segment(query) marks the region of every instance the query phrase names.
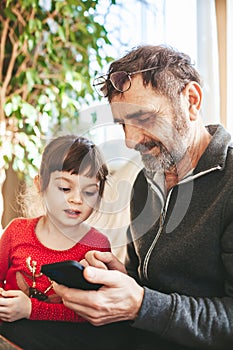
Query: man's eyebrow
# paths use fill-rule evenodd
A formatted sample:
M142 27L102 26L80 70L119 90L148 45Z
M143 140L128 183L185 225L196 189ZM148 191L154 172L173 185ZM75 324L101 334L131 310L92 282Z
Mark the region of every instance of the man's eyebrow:
M117 124L118 122L120 124L124 123L124 120L120 118L115 118L114 117L113 122Z
M129 120L134 119L136 119L142 116L143 115L147 114L151 114L152 112L147 110L147 111L140 110L135 112L127 114L126 114L125 118Z
M138 110L138 111L126 114L125 117L125 119L130 120L139 118L144 115L149 114L155 113L154 110L148 111L150 110ZM126 121L122 118L114 118L114 123L122 123Z

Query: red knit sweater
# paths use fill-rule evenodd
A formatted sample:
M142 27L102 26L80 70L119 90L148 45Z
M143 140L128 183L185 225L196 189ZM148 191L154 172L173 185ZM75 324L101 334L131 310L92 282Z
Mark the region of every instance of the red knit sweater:
M108 240L105 236L92 227L87 234L77 243L72 248L65 250L55 250L45 247L38 239L35 232L35 228L39 218L30 219L18 218L10 222L2 234L0 241L0 286L7 290L22 290L29 296L29 288L32 287L32 272L29 270L32 265L32 261L36 261L36 270L35 287L38 292L45 294L45 302L32 297L31 299L32 305L32 311L30 317L31 320L55 320L77 322L82 322L85 320L71 310L64 306L59 298L52 289L46 292L47 287L51 287L51 283L47 277L40 273L41 265L66 260L74 260L79 261L84 258L86 252L91 250L110 251L110 244Z

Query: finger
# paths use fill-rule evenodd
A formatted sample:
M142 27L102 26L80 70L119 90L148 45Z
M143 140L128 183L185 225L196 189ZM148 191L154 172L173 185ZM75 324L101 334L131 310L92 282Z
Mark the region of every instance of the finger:
M95 259L96 259L100 260L106 264L108 269L111 270L116 270L120 271L124 273L128 273L127 272L124 265L113 253L109 252L105 252L95 251L94 253ZM92 266L94 266L93 264ZM96 267L98 267L97 265Z
M70 293L71 288L65 286L57 283L54 281L51 283L53 284L53 288L56 294L60 296L63 300L63 298L67 298L67 295L71 294ZM77 293L78 293L78 291L80 290L76 289Z
M2 296L7 298L10 297L17 297L20 293L22 291L16 290L3 290L1 293Z
M84 269L84 278L88 280L89 282L98 284L102 284L109 287L116 287L121 286L122 280L122 275L124 276L122 273L116 270L106 270L97 268L92 266L89 266Z
M89 264L86 259L82 259L80 262L80 264L81 264L85 267L89 266Z
M93 291L86 291L74 288L70 288L63 285L61 285L55 282L53 282L53 288L56 294L57 294L64 300L66 300L71 303L72 302L76 304L78 304L80 300L80 304L87 304L88 306L88 302L86 296L90 293Z
M105 263L109 263L113 260L114 256L111 252L106 252L96 251L92 251L95 259L96 259Z
M78 314L85 319L90 323L95 326L99 326L104 325L115 322L119 321L119 320L118 316L111 315L111 314L109 315L105 313L104 315L99 315L101 314L98 312L95 317L95 313L93 311L93 309L88 310L86 307L83 312L83 314L81 308L78 313ZM71 309L73 308L71 307L70 307ZM66 306L68 307L67 304Z
M60 285L55 282L53 282L53 287L56 294L57 294L61 297L63 301L66 306L72 306L72 309L74 309L74 305L84 306L84 308L88 308L93 302L94 298L94 295L96 295L96 291L94 290L86 291L88 290L82 290L74 288L70 288L62 285Z
M85 318L86 318L86 315L90 315L93 311L92 306L89 306L89 304L92 304L93 298L89 298L89 293L95 292L93 291L86 291L70 288L67 287L56 283L57 282L53 282L53 288L56 294L58 294L62 299L65 306L71 309L77 313Z
M8 303L8 302L7 298L0 298L0 308L5 307Z
M98 257L97 251L90 251L86 253L85 258L87 260L88 264L97 268L107 269L107 267L101 258L101 255Z
M62 299L64 305L78 314L88 321L89 321L93 324L102 324L103 320L105 320L106 316L105 305L105 300L102 295L98 295L98 291L85 291L69 288L68 292L65 291L63 295L65 297Z
M108 311L110 310L106 310L106 305L105 300L101 296L99 299L97 294L95 294L96 298L95 302L92 296L87 293L85 299L80 299L75 302L73 302L74 297L70 299L73 301L64 300L64 305L75 312L81 316L93 325L98 326L122 320L127 320L127 313L124 317L121 312L119 317L118 312L114 313Z
M0 315L0 320L4 322L7 322L8 321L8 317L7 317L4 315Z

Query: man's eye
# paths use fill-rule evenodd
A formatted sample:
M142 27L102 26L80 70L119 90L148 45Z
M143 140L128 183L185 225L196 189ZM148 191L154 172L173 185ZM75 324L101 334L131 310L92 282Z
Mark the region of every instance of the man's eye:
M142 118L137 119L139 123L144 124L142 123L146 123L150 121L151 121L152 118L154 118L154 115L147 115L149 116L145 116Z
M141 124L143 124L147 122L148 120L148 118L144 119L138 119L138 123Z
M59 190L63 192L67 192L70 191L70 188L62 187L58 187Z

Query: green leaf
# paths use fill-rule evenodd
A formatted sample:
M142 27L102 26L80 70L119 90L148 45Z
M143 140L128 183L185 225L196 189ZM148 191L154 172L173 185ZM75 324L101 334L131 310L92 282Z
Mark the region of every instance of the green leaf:
M24 159L25 151L23 147L19 144L15 144L17 145L14 145L14 152L16 156L17 154L17 159L19 159L21 161Z
M10 21L10 27L3 50L4 54L2 76L4 81L8 66L13 53L12 38L18 47L19 53L15 61L5 98L4 112L7 119L7 135L9 135L9 144L4 143L6 166L14 159L14 167L20 176L24 175L26 177L33 174L35 167L39 166L40 155L42 148L42 141L46 139L48 131L51 135L63 129L65 123L67 128L72 132L74 128L79 122L79 112L82 106L88 104L96 98L95 94L90 82L93 63L101 67L112 59L105 54L104 46L110 45L106 28L96 21L99 0L7 0L6 5L2 6L4 12L3 21L0 26L0 38L4 27L4 21ZM92 115L92 122L96 123L96 116ZM115 1L109 0L108 5L115 3ZM16 15L15 8L20 14ZM101 8L101 13L105 12Z
M17 19L17 18L9 8L5 8L4 11L5 16L13 21L16 21Z
M13 96L11 102L12 100L12 109L14 112L18 110L21 103L21 97L19 95L15 95Z
M60 25L58 28L58 33L60 37L60 39L64 42L66 42L66 38L65 33L64 27L63 29Z
M29 70L26 72L26 77L28 85L28 91L30 92L32 89L35 83L34 78L34 72Z
M9 103L6 103L4 109L5 113L7 117L11 115L13 110L13 105L10 101Z
M22 115L26 117L27 117L28 122L32 124L34 124L34 123L37 118L37 112L35 108L31 105L27 103L23 102L21 107L20 110Z

